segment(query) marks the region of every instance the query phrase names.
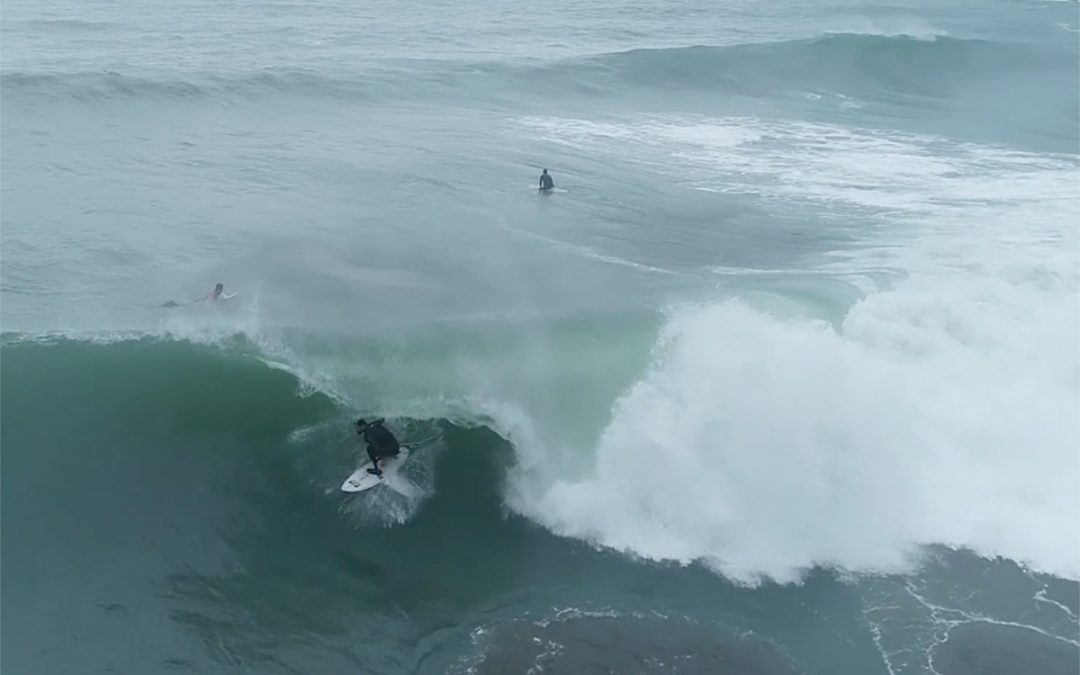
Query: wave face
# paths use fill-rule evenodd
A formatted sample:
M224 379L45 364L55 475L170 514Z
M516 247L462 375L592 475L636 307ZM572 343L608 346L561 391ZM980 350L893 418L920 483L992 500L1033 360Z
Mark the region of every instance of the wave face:
M937 655L938 641L924 637L944 629L963 645L991 641L1002 659L1036 650L1058 665L1071 663L1069 610L1075 588L1060 579L998 565L999 584L1047 609L1039 619L969 602L976 593L958 580L984 578L986 562L913 544L936 541L1019 559L1038 569L1074 578L1075 473L1061 470L1072 447L1064 427L1077 420L1068 367L1027 344L1035 368L1053 368L1058 379L1051 388L1041 376L1016 377L1007 354L1033 335L1023 329L978 343L1002 363L971 356L965 332L989 316L943 305L936 317L925 313L930 297L899 290L857 307L839 330L818 322L778 320L736 302L684 308L665 322L649 374L623 394L595 449L590 469L560 450L575 419L555 410L561 426L514 402L463 396L451 401L387 392L375 398L390 410L410 410L390 423L414 451L405 475L421 488L419 500L379 493L342 501L336 487L360 457L350 426L356 407L326 393L243 335L207 344L168 337L33 338L7 334L2 345L3 509L25 515L5 526L4 572L25 581L6 598L15 607L48 599L89 608L103 627L89 636L105 661L134 669L189 667L208 672L288 671L317 658L333 671L378 666L396 672L495 672L544 664L624 663L635 654L706 662L720 652L749 672L784 674L837 658L874 669L877 652L838 634L839 642L803 644L801 632L777 630L794 606L849 622L847 605L824 610L808 600L838 589L810 567L833 564L869 580L857 586L884 658L899 649ZM633 562L641 558L703 562L741 584L799 579L801 585L756 595L715 575L680 577ZM371 382L384 382L402 363L432 356L424 344L378 349L357 345L340 363L364 354ZM41 614L8 633L26 647L6 655L6 664L62 664L33 650L52 639ZM125 626L130 616L153 617L171 648L124 652ZM381 631L406 637L386 654L358 638ZM625 595L626 584L663 584L665 601ZM634 553L622 560L577 546L569 536ZM553 530L556 538L505 512L508 506ZM972 619L937 625L942 607ZM728 608L750 604L757 619L747 622ZM424 634L421 653L408 646L416 630ZM520 591L524 568L538 593ZM568 570L588 588L566 588ZM329 656L311 643L335 644ZM1015 316L993 318L1016 329ZM918 569L914 578L888 575Z
M135 425L197 433L238 433L260 429L269 433L290 430L327 411L332 404L324 395L301 396L298 379L288 372L268 367L262 360L239 353L218 352L190 342L164 341L152 338L103 341L70 340L61 337L27 340L7 335L3 349L7 358L3 381L15 395L8 399L15 416L49 414L30 426L47 425L52 413L37 407L28 396L39 390L63 391L69 411L90 417L128 418ZM104 390L111 394L106 398L99 396Z
M4 348L6 392L32 391L35 381L86 370L103 358L122 376L102 380L110 390L153 373L160 395L177 396L149 406L159 416L189 410L194 427L215 420L238 429L304 427L310 410L368 410L426 424L458 423L487 427L512 443L513 466L504 498L506 506L558 533L656 560L703 561L737 582L794 581L819 565L863 573L910 571L925 545L962 547L1023 562L1036 570L1076 579L1079 542L1075 532L1077 481L1077 278L1074 185L1077 159L968 144L942 153L939 138L740 118L606 123L547 117L521 120L529 132L594 155L622 152L646 163L677 162L696 192L743 191L809 209L840 204L859 213L886 213L890 227L859 247L831 253L826 262L804 269L717 268L710 273L731 279L721 298L672 303L663 312L616 310L560 321L540 315L527 320L437 319L365 333L263 328L256 302L240 313L172 313L157 338L94 346L77 342L41 343L12 337ZM590 252L587 259L630 276L697 277L701 269L647 267L561 244L557 255ZM231 374L223 380L200 350L230 345L238 326L248 363L223 361ZM139 420L147 410L141 384L114 404ZM21 358L57 371L19 375ZM269 359L301 379L258 370ZM290 399L298 381L321 395ZM85 383L87 405L99 385ZM224 334L201 330L221 321ZM528 238L529 248L553 241Z

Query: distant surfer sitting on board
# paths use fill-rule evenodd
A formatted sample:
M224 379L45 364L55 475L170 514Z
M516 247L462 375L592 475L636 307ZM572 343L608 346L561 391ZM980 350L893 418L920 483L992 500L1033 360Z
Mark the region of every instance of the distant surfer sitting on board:
M539 188L540 192L551 192L554 188L554 182L547 169L543 169L539 179Z
M361 418L356 423L357 434L363 436L367 444L367 453L373 465L367 472L380 477L383 473L379 468L380 460L398 455L400 448L399 442L395 437L383 424L385 420L381 418L369 423Z

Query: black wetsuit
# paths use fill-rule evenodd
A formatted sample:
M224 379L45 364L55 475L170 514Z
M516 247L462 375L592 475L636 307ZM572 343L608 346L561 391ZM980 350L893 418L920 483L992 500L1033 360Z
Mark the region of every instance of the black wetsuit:
M397 455L400 449L399 442L390 431L383 426L383 420L377 420L366 426L362 434L367 444L367 452L373 464L377 467L379 460Z
M543 191L551 191L554 187L554 183L552 178L549 174L545 173L541 175L539 181L539 189Z

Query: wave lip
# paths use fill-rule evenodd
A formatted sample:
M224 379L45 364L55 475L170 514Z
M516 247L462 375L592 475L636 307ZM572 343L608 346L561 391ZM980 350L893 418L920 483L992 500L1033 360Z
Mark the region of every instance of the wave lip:
M4 334L2 344L4 367L2 374L5 405L21 407L28 397L22 395L63 381L67 398L80 406L79 415L97 409L102 419L114 415L138 419L172 420L188 431L199 429L233 433L244 429L287 430L336 409L335 396L317 391L290 369L266 360L255 348L238 343L232 348L211 347L187 341L135 335L110 335L72 339L63 335L31 336ZM110 396L100 397L100 391L108 391Z

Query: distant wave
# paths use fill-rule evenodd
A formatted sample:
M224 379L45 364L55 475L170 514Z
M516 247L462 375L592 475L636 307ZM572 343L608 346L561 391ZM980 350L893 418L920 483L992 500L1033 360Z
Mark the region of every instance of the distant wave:
M231 73L180 73L162 76L111 72L42 73L10 71L0 77L5 95L15 100L71 100L91 102L132 99L232 99L245 100L280 97L376 99L398 96L436 97L443 94L459 97L464 89L481 98L507 92L528 96L609 94L637 89L704 90L750 95L815 87L846 91L883 90L930 94L955 80L1067 68L1070 61L1042 46L959 38L937 35L885 34L831 34L811 39L727 46L693 46L608 53L549 63L503 63L408 59L370 61L333 75L313 70L271 70Z
M208 98L246 98L279 95L311 95L326 94L364 96L364 82L332 79L310 71L267 71L235 75L209 74L186 74L170 77L151 77L130 75L118 72L41 73L7 72L0 75L0 85L6 95L37 100L73 100L87 102L148 98L155 99L190 100Z
M975 77L1047 65L1048 55L1036 46L942 36L929 39L900 35L833 34L811 39L720 47L702 46L662 49L643 49L586 58L577 67L580 74L605 71L621 82L671 89L717 87L750 93L764 89L821 85L847 89L854 87L878 87L915 90L930 87L948 77Z
M118 24L108 21L96 21L64 18L66 19L42 19L15 21L11 21L9 27L66 31L94 31L115 29Z

